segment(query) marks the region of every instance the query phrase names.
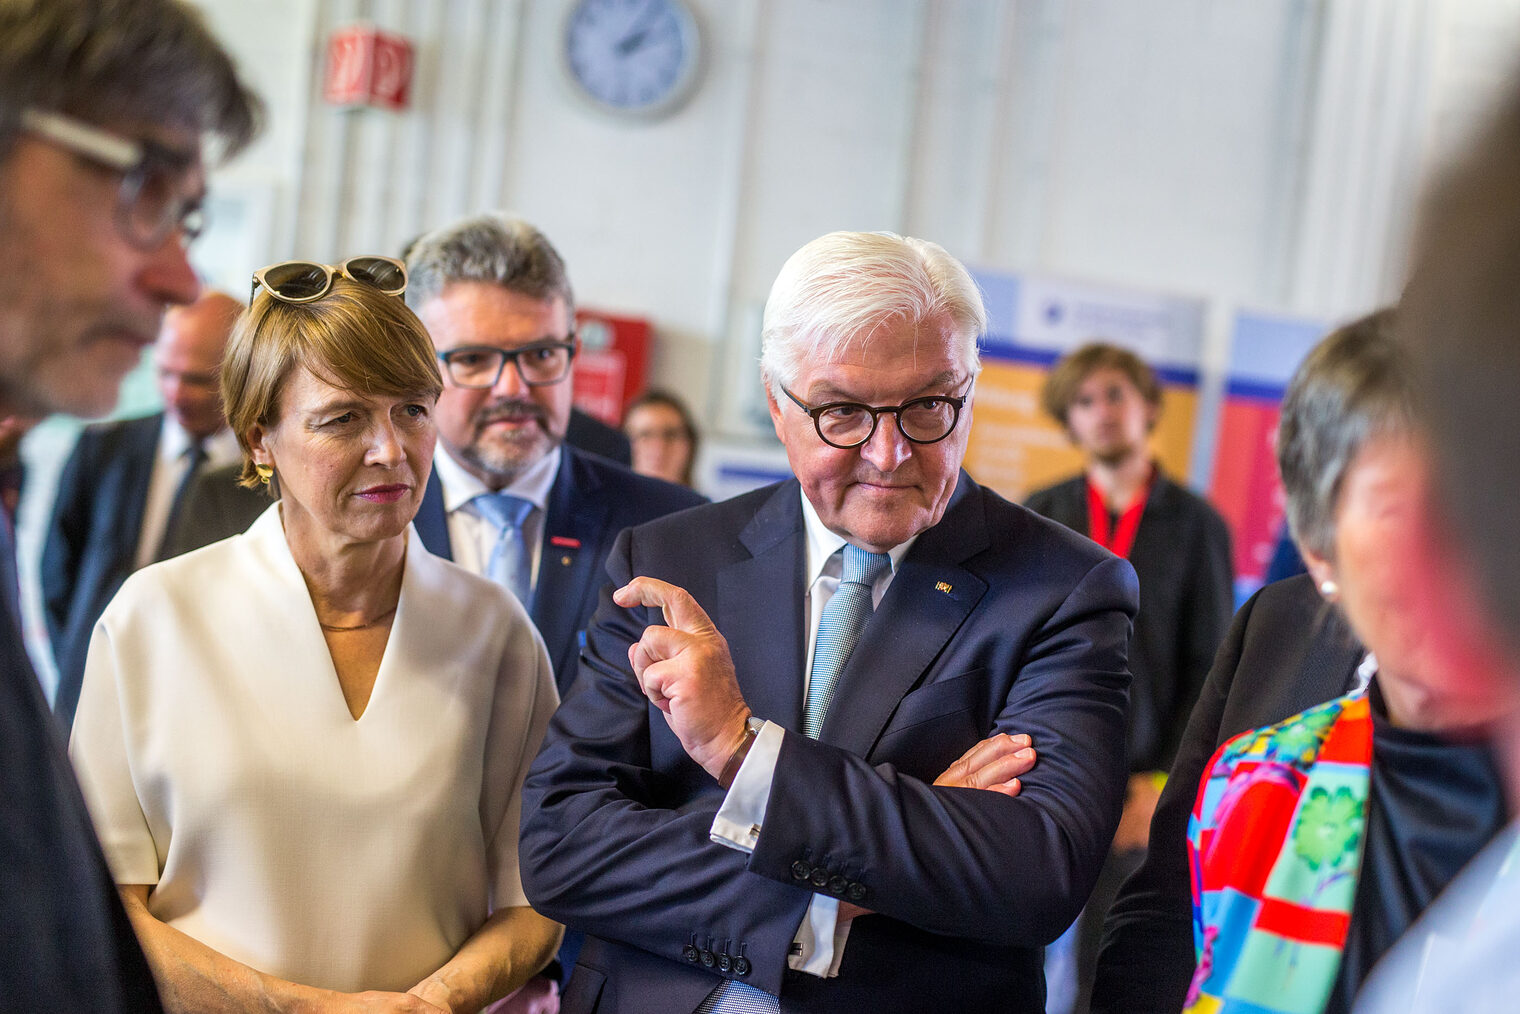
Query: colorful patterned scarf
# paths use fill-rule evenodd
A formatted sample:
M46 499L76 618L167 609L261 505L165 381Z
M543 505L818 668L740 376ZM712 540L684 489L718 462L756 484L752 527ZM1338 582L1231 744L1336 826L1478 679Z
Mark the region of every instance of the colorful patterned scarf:
M1321 1014L1339 970L1361 865L1374 731L1365 691L1313 707L1274 726L1242 733L1220 746L1205 772L1188 830L1197 966L1185 1009L1190 1014Z

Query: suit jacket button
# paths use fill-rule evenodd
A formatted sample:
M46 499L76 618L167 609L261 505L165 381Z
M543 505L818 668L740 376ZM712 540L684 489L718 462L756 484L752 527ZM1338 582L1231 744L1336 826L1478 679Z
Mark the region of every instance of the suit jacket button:
M851 882L841 875L834 875L828 882L827 888L830 893L836 896L843 896L849 887Z
M812 872L811 868L805 861L799 860L793 863L790 868L794 879L801 880L807 880Z
M727 952L718 954L718 967L720 971L725 974L731 972L733 967L733 961L731 957Z
M705 967L712 968L716 963L716 958L713 952L707 949L702 949L700 953L701 962Z
M859 903L863 901L867 894L867 888L862 883L854 882L849 884L845 892L845 896L850 902Z
M747 958L742 955L734 959L734 970L737 975L742 976L747 976L751 968L751 965Z
M811 871L810 882L815 886L821 888L825 886L829 880L829 871L821 867L816 867Z
M694 945L688 944L682 951L684 959L691 963L697 963L700 959L700 952Z

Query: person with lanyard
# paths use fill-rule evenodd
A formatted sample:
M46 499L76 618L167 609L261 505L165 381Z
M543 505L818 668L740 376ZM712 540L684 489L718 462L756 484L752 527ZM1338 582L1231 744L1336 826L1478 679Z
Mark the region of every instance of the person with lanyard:
M1148 443L1162 409L1162 391L1155 373L1134 351L1097 341L1072 351L1054 366L1042 391L1042 404L1085 458L1083 473L1030 495L1026 506L1085 535L1133 565L1141 587L1141 602L1128 655L1132 674L1128 728L1130 776L1123 815L1110 856L1077 929L1076 1013L1085 1012L1106 910L1125 879L1144 859L1152 813L1193 707L1233 612L1233 573L1229 533L1221 516L1203 499L1167 476L1152 458Z

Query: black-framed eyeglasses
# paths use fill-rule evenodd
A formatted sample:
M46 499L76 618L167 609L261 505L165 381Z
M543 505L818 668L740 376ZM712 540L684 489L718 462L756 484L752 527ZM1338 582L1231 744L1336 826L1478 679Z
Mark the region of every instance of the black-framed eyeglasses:
M512 362L522 382L528 386L545 386L562 382L569 374L576 349L575 336L574 331L563 340L538 342L512 350L489 346L465 346L437 353L450 379L457 386L467 388L491 388L497 384L508 361Z
M254 271L249 303L261 285L274 297L286 303L299 304L312 302L330 293L335 277L342 276L373 287L387 295L400 296L406 291L408 279L405 265L398 259L379 255L363 255L350 258L334 266L308 261L285 261Z
M122 175L116 210L117 229L128 242L142 250L156 250L177 230L187 246L205 229L204 189L185 192L184 181L198 161L197 153L180 151L146 139L130 140L58 112L29 108L21 111L21 127L83 159Z
M832 402L817 406L808 406L782 385L781 390L794 403L813 419L818 436L826 443L840 449L850 449L864 445L873 437L880 415L889 413L894 415L899 430L906 439L917 444L933 444L946 438L955 428L961 411L967 400L966 396L935 395L912 399L895 406L871 406L854 402Z

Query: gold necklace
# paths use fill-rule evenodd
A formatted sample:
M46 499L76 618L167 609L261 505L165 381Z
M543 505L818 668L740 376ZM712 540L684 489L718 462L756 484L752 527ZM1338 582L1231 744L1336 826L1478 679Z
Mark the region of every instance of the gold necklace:
M392 616L396 612L399 603L369 621L354 625L332 625L319 621L319 625L324 631L333 632L351 632L370 628L380 624Z

